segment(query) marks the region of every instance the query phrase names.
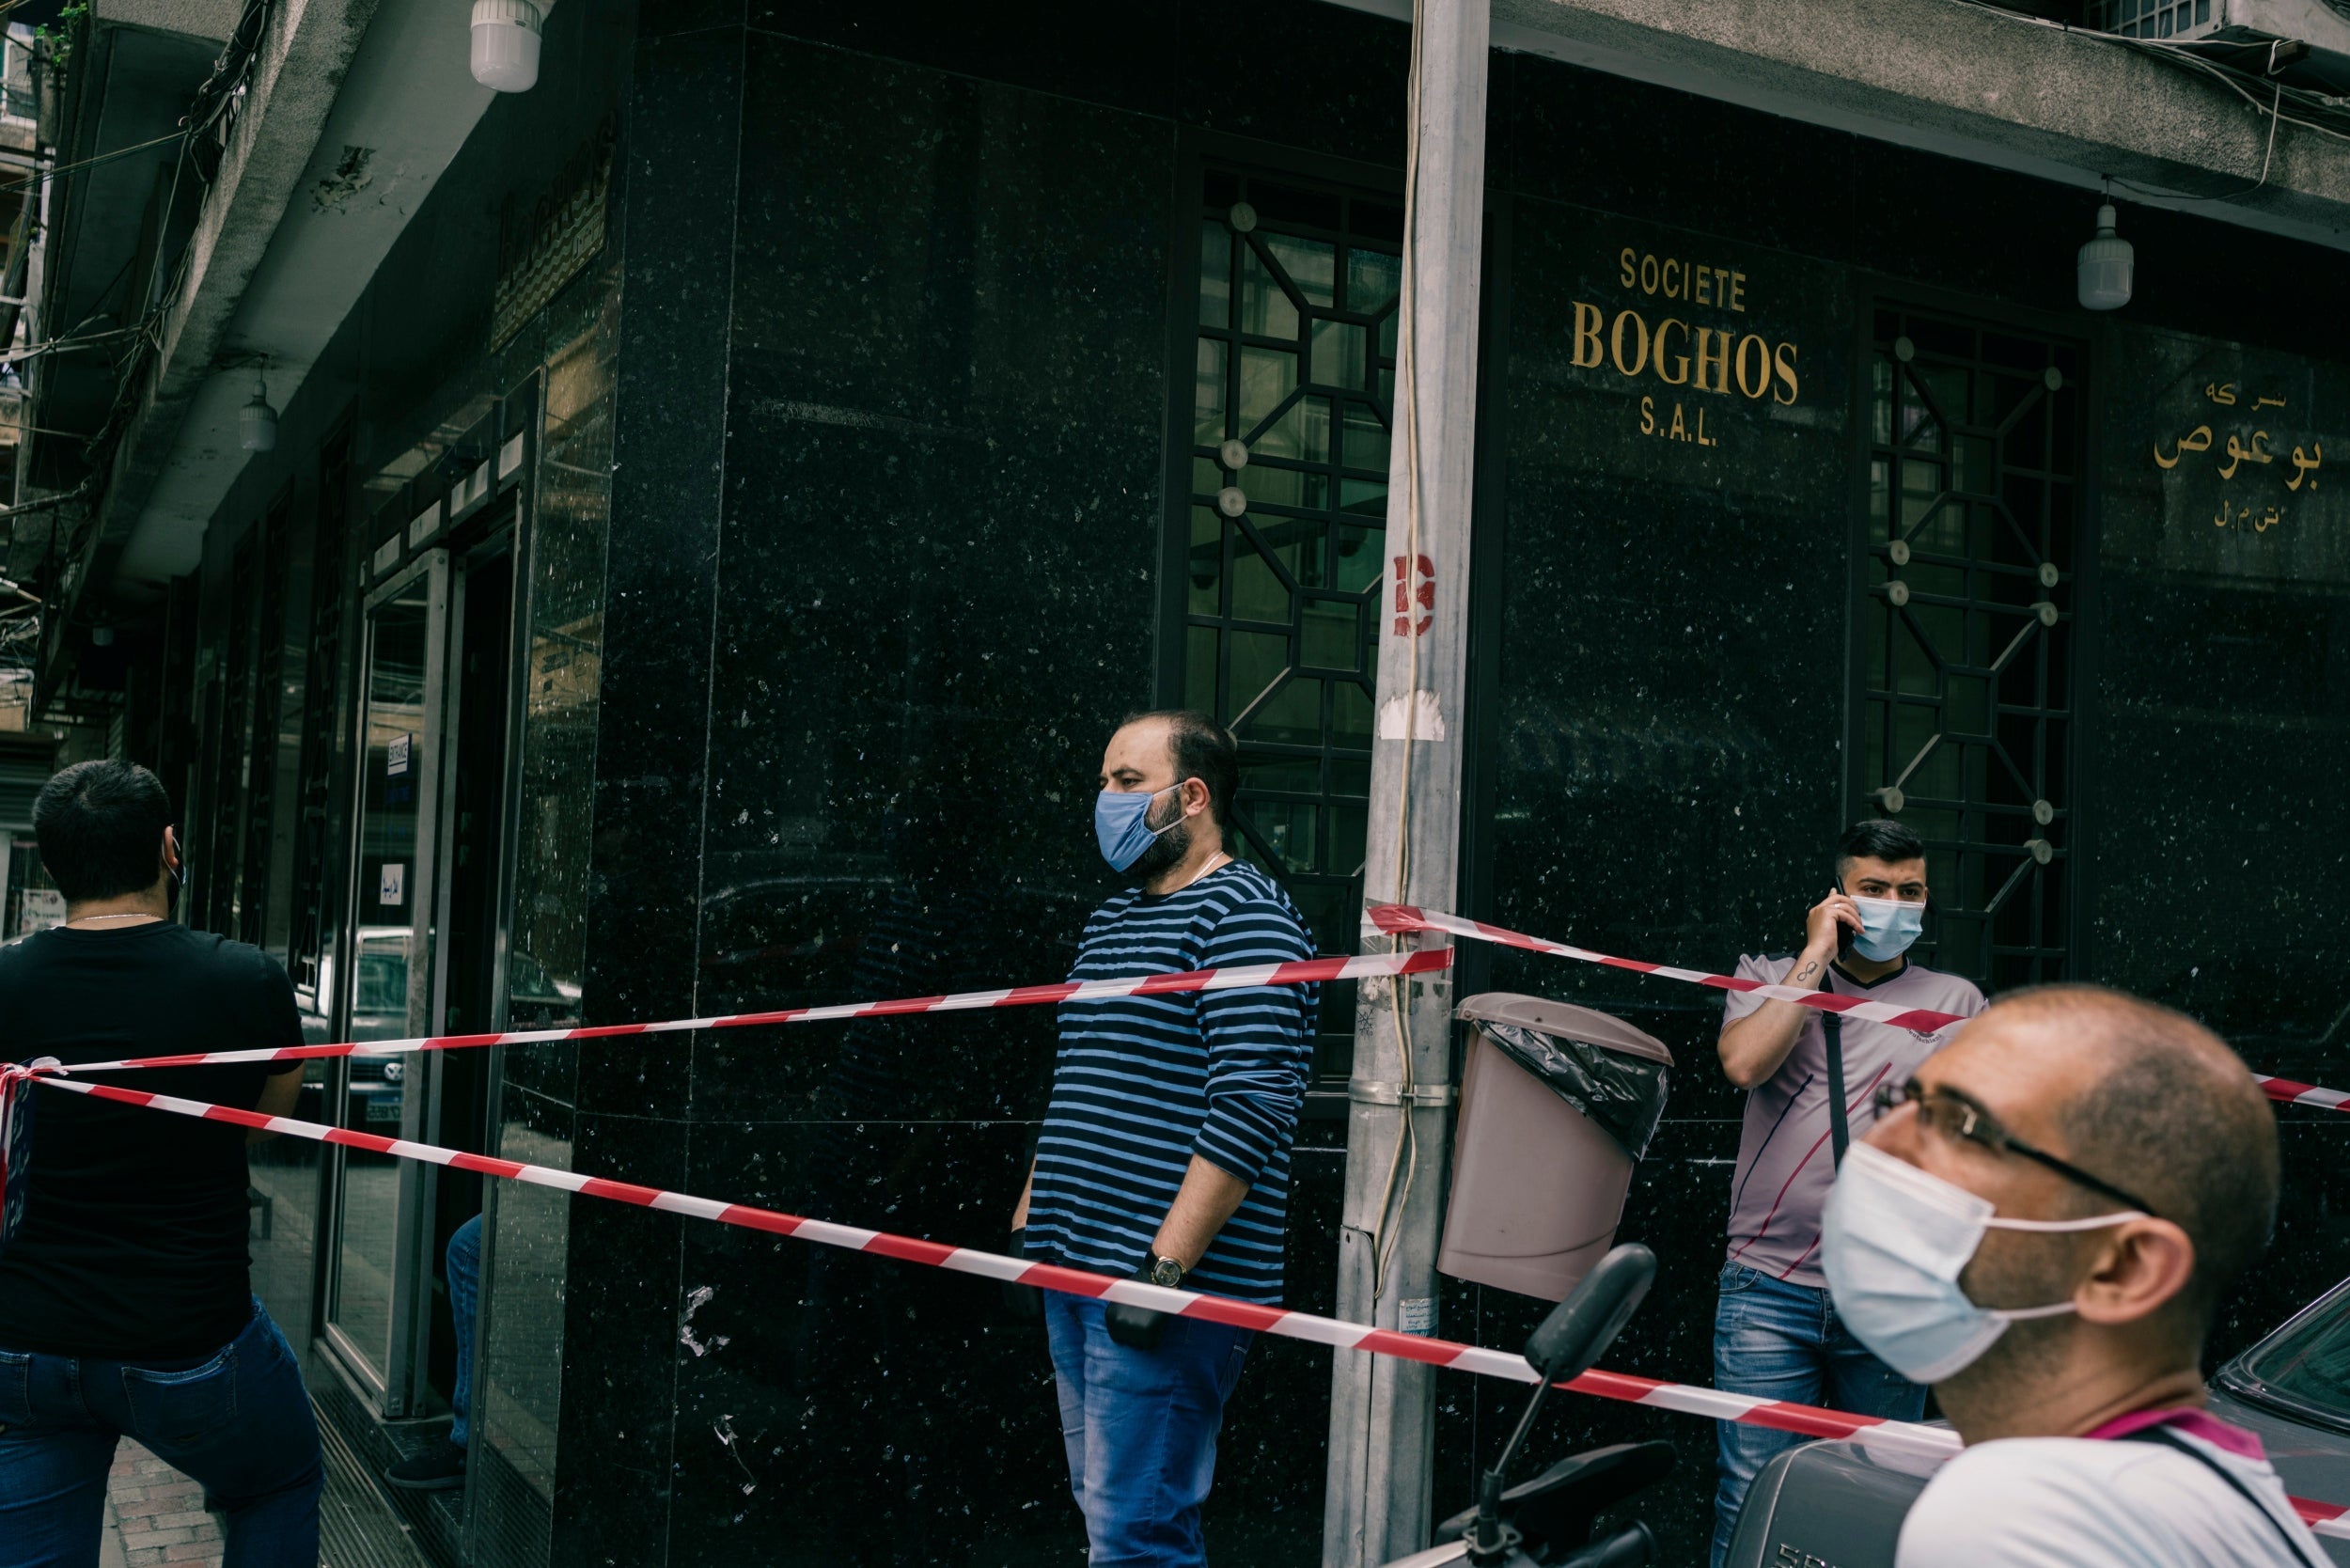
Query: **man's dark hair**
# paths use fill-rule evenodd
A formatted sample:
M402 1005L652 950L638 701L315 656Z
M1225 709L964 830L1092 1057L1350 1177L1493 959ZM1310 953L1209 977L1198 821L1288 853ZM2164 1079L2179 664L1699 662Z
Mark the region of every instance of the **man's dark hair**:
M1840 836L1834 851L1833 871L1841 886L1851 862L1862 858L1875 858L1891 863L1925 858L1926 849L1919 835L1907 825L1888 819L1868 819L1854 823Z
M2023 1010L2094 1047L2104 1060L2092 1086L2063 1109L2059 1120L2070 1161L2133 1192L2187 1232L2195 1250L2195 1274L2177 1300L2183 1332L2191 1330L2197 1351L2232 1288L2268 1245L2279 1203L2280 1158L2275 1115L2242 1060L2212 1030L2173 1010L2100 986L2069 983L2003 994L1993 1011ZM2081 1215L2113 1208L2110 1199L2084 1191L2076 1196Z
M102 760L73 764L55 775L41 788L33 807L33 822L44 870L70 903L102 900L148 890L158 880L161 837L173 821L170 800L161 781L145 767L120 760Z
M1221 830L1231 831L1231 806L1241 780L1236 743L1230 733L1207 715L1192 710L1158 710L1131 713L1120 728L1152 719L1167 722L1176 781L1198 776L1209 790L1211 813Z

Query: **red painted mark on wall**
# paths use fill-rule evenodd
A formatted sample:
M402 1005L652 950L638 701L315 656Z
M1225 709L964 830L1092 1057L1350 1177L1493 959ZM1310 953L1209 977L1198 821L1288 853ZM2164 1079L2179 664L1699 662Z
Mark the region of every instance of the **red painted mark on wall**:
M1393 635L1399 637L1426 635L1433 626L1433 613L1421 616L1415 624L1412 612L1414 604L1432 613L1435 603L1435 571L1432 559L1424 554L1417 557L1418 585L1414 589L1408 564L1413 558L1402 555L1394 556L1395 580Z

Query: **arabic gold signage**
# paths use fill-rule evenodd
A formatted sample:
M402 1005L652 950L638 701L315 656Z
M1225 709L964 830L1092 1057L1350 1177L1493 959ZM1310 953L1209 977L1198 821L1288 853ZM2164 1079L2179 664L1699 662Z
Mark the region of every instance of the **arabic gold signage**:
M2206 406L2197 411L2208 420L2215 420L2228 432L2216 459L2201 455L2213 453L2217 437L2212 422L2199 422L2172 442L2167 455L2161 439L2153 442L2153 460L2158 470L2175 470L2191 460L2190 473L2200 469L2216 474L2219 488L2212 525L2264 533L2285 522L2292 513L2291 500L2314 499L2324 455L2322 442L2311 436L2306 445L2295 440L2287 456L2283 449L2287 431L2295 422L2286 397L2270 395L2232 382L2212 381L2201 389Z
M527 205L509 195L499 214L499 259L494 303L493 349L501 348L601 251L605 237L607 198L617 137L617 116L608 113L591 134Z
M1795 405L1802 393L1798 345L1749 315L1748 275L1741 267L1708 259L1664 255L1626 245L1616 256L1617 300L1600 303L1574 301L1573 366L1601 369L1658 389L1640 393L1637 427L1640 434L1706 447L1718 446L1726 409L1764 404Z

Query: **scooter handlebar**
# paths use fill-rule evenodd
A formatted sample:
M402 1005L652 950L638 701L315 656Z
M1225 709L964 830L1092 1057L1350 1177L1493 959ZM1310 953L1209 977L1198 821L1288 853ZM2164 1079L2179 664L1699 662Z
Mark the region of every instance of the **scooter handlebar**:
M1525 1356L1550 1383L1568 1381L1589 1370L1607 1350L1640 1304L1653 1279L1657 1265L1653 1252L1637 1243L1614 1247L1539 1326L1526 1344Z

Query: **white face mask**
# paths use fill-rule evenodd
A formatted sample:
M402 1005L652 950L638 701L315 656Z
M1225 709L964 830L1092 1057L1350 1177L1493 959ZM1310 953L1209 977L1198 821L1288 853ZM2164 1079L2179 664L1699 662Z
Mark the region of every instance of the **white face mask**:
M1853 947L1861 956L1872 962L1887 963L1902 956L1922 933L1923 902L1852 896L1862 920L1862 930L1854 936Z
M1988 1229L2060 1233L2101 1229L2146 1215L2137 1210L2071 1220L2025 1220L1996 1217L1993 1202L1864 1143L1852 1146L1825 1206L1820 1257L1837 1314L1870 1352L1909 1381L1929 1385L1950 1376L1976 1360L2016 1321L2050 1317L2076 1310L2070 1301L2037 1308L2001 1309L1978 1307L1957 1282Z

